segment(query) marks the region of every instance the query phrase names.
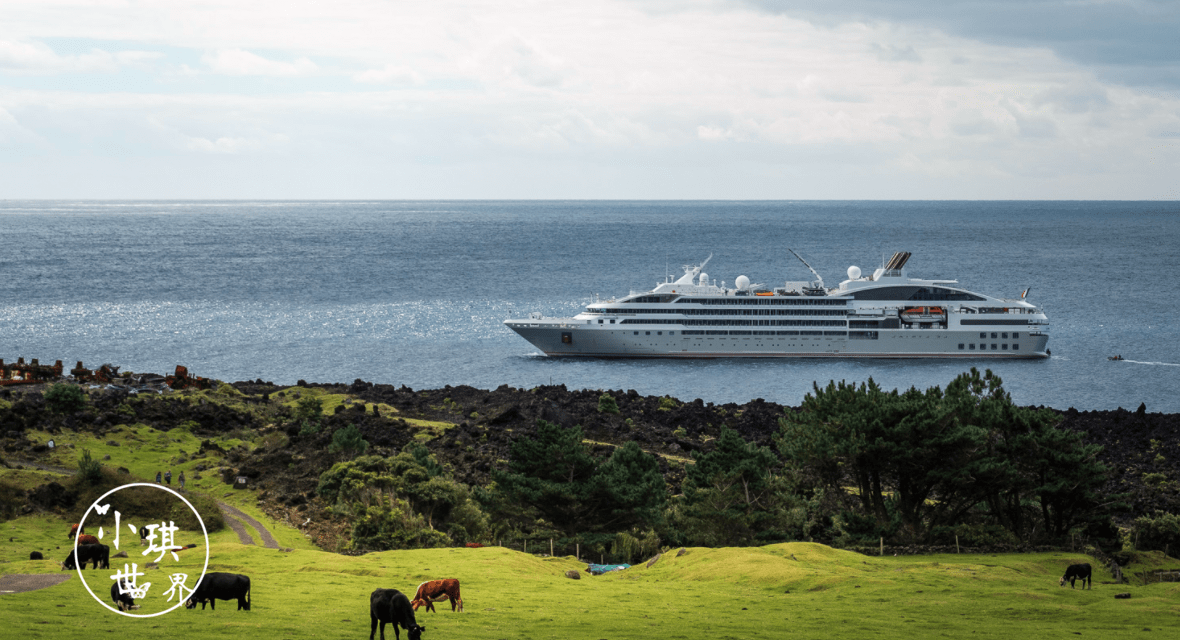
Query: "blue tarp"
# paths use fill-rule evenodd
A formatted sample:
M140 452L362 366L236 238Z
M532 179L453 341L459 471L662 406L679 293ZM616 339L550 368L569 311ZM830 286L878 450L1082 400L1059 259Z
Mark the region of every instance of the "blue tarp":
M587 569L592 575L601 575L608 572L624 570L632 565L626 564L588 564Z

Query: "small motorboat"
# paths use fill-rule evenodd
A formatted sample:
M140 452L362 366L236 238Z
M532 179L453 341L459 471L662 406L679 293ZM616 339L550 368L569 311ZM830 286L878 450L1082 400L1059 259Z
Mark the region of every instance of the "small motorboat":
M1121 361L1125 359L1120 355L1109 356L1107 360L1116 361Z

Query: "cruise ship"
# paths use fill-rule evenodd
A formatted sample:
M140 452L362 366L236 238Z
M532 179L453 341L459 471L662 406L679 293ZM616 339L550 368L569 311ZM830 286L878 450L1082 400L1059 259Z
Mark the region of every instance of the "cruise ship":
M549 356L617 358L822 357L889 358L1048 358L1048 320L1043 310L1025 301L1028 289L1017 299L1003 299L965 290L954 280L910 279L905 268L911 254L899 251L869 276L853 265L847 269L848 278L835 287L826 288L820 275L796 254L817 279L809 282L786 282L780 288L754 284L745 276L738 276L731 288L710 279L703 269L712 255L699 265L686 266L684 275L673 281L670 276L650 291L634 292L620 299L595 301L582 312L569 318L548 318L534 312L526 319L507 319L503 323Z

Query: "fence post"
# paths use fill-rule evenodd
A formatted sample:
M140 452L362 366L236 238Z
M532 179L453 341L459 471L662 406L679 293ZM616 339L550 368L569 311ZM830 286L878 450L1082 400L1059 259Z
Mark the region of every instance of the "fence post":
M580 561L580 542L576 544L576 559Z
M522 542L523 546L522 548L524 553L527 553L527 539Z
M554 545L553 540L554 539L550 538L550 556L553 557L554 553Z
M956 548L956 553L961 553L959 542L959 538L957 534L955 534Z
M880 539L880 543L879 554L881 556L883 556L884 552L883 551L883 535Z

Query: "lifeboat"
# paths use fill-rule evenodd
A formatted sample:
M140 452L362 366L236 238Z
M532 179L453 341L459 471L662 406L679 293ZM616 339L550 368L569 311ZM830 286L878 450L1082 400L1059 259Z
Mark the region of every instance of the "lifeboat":
M904 310L900 315L900 319L904 322L915 323L940 323L946 321L946 313L944 309L940 307L917 307Z

